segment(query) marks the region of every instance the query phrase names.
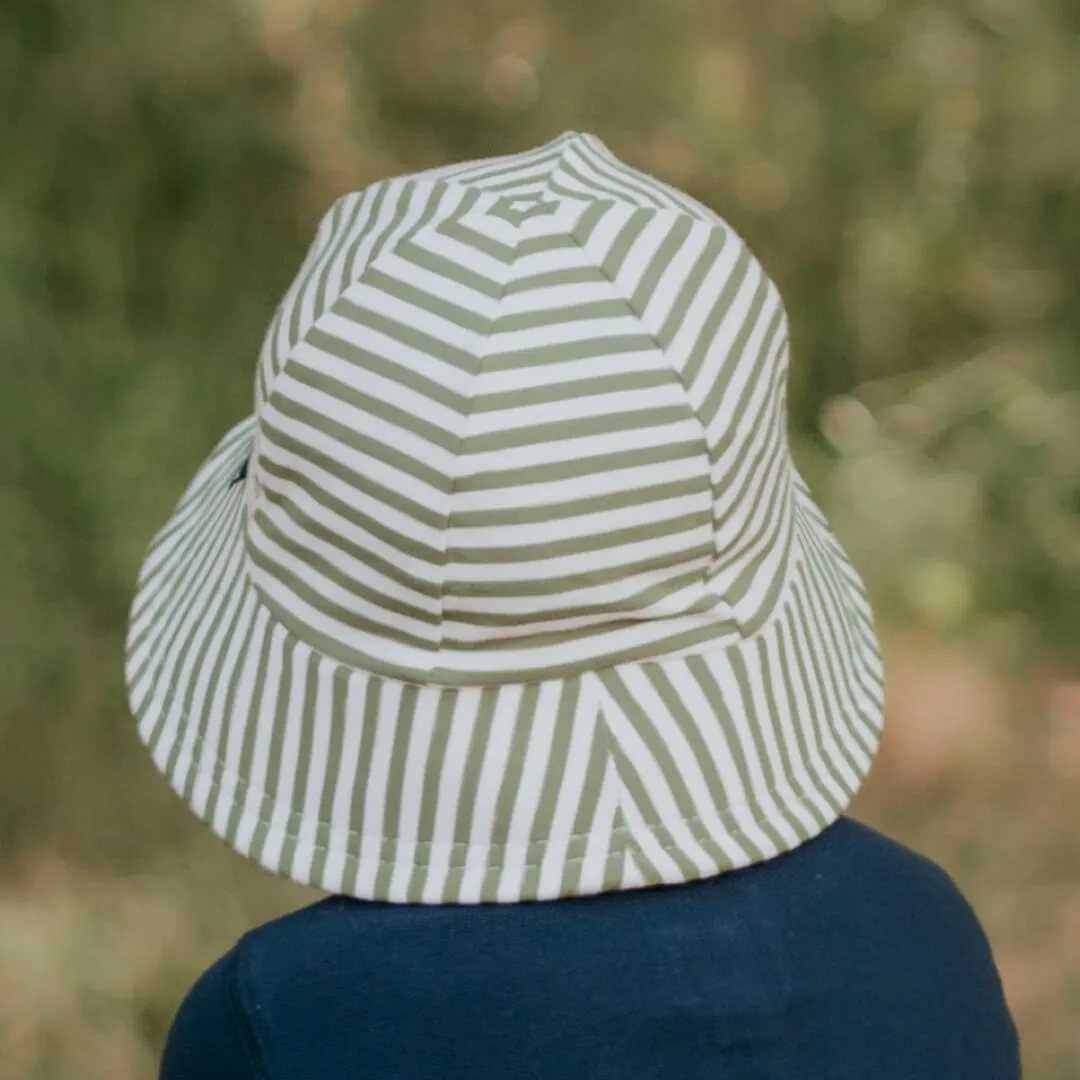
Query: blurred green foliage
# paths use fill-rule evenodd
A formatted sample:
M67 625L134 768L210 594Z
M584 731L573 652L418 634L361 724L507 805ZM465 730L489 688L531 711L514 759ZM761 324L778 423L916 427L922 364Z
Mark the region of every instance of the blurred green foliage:
M768 0L752 5L712 0L190 0L6 0L0 8L0 685L0 851L47 843L91 857L128 858L189 828L138 749L124 707L120 660L127 603L145 544L216 437L250 408L254 360L265 324L327 202L388 172L526 148L568 129L595 131L621 156L709 202L750 242L786 296L793 324L792 422L800 458L887 614L958 630L990 618L1069 657L1080 640L1080 307L1071 294L1080 260L1080 42L1080 9L1059 0Z
M326 205L344 191L398 171L531 147L567 129L594 131L619 155L710 203L748 240L786 296L793 329L792 430L800 463L870 584L883 622L994 644L988 655L1059 668L1080 661L1080 306L1073 297L1080 256L1080 6L1062 0L323 0L1 0L0 5L0 730L0 872L12 872L0 900L0 1077L149 1077L170 1014L192 978L252 922L305 901L306 891L271 879L218 846L155 773L126 714L122 677L123 632L135 575L146 544L217 437L250 409L255 358L265 326ZM1008 702L986 676L920 651L898 673L892 755L865 794L876 821L957 869L991 922L1038 1077L1077 1076L1075 957L1079 956L1072 804L1080 767L1080 697L1059 688L1056 727L1030 707L1021 728L990 738ZM969 779L929 785L941 738L985 744Z

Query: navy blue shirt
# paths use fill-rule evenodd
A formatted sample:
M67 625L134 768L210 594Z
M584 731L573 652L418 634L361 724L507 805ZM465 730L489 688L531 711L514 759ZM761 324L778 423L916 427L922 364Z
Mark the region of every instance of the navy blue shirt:
M986 937L973 911L946 873L930 860L844 816L821 835L792 852L745 869L690 883L521 904L405 905L332 897L252 931L200 978L177 1013L164 1053L160 1080L634 1080L1019 1080L1018 1039Z

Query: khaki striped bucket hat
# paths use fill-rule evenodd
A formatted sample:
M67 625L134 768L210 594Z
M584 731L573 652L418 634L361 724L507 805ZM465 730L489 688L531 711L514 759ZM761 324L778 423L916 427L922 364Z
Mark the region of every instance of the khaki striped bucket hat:
M174 788L225 841L269 869L328 891L381 901L435 904L541 900L699 879L777 856L818 835L846 809L869 770L881 738L884 677L864 587L794 467L786 435L787 323L779 293L743 242L721 218L685 194L619 161L596 136L570 132L532 151L393 178L340 198L325 215L305 260L273 319L257 364L254 413L222 438L153 542L140 574L127 642L126 681L140 736Z

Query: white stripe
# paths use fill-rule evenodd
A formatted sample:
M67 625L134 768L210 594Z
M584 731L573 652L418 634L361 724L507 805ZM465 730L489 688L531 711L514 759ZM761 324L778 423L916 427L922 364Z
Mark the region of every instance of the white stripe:
M690 528L652 539L636 540L628 544L612 545L598 550L519 562L501 563L493 561L481 563L458 561L446 567L446 578L458 585L472 584L481 585L506 584L508 593L512 595L514 582L548 579L556 587L570 575L586 574L682 553L686 558L678 569L685 574L700 564L703 569L710 559L710 553L698 552L693 558L689 557L690 550L711 547L711 531L708 527L708 520L700 517ZM518 538L526 539L528 535L523 529Z
M636 411L647 412L654 409L669 408L687 408L685 393L671 375L670 381L659 385L637 390L614 391L568 396L566 400L555 403L548 402L538 405L526 405L471 413L469 420L469 436L473 437L502 432L513 432L529 426L551 424L553 420L553 411L557 410L559 424L580 419L595 419Z
M832 692L831 681L825 678L825 696L824 700L810 658L821 652L823 642L811 643L806 640L801 621L793 610L789 625L796 655L806 670L806 683L801 682L798 688L808 700L809 710L806 715L814 717L818 727L818 741L828 754L847 792L854 791L859 782L849 757L850 749L845 740L842 748L834 724L843 714ZM805 612L813 612L814 608L806 596L806 587L802 579L805 575L801 571L793 585L792 608L799 607ZM793 678L799 679L799 668L793 667Z
M771 671L775 674L776 684L771 686L774 709L769 708L766 699L765 668L759 654L754 650L748 649L744 651L755 704L764 722L776 722L791 765L785 776L785 782L793 779L800 789L799 800L815 807L820 817L827 821L835 816L835 811L820 791L823 785L819 758L815 752L816 744L805 723L801 723L791 712L782 678L779 651L779 622L770 627L770 632L761 636L759 648L764 649ZM803 745L810 751L804 754ZM816 825L808 830L816 832Z
M490 547L512 547L523 542L536 543L538 529L542 529L543 543L549 543L582 538L654 524L659 521L697 514L706 520L711 520L711 502L708 492L703 489L693 493L610 510L583 513L563 519L555 518L538 526L513 524L461 527L450 526L445 533L447 549L466 549L479 553Z
M510 900L518 895L527 866L530 840L547 772L556 725L561 689L561 683L549 681L541 684L538 691L535 713L529 720L530 730L522 771L508 829L508 845L504 855L504 871L497 896Z
M679 327L665 350L665 358L679 374L686 373L686 365L701 343L703 328L717 306L729 283L733 272L745 248L730 234L689 306ZM695 410L699 410L702 403L714 385L705 375L700 375L686 387ZM709 348L721 359L725 354L723 340L710 339Z
M695 452L684 457L655 464L645 464L551 481L513 486L513 505L523 509L548 506L555 507L578 500L632 492L655 485L672 484L691 479L701 480L704 455ZM458 514L491 511L505 512L505 493L499 489L469 491L455 490L452 497L452 512Z
M298 455L288 448L266 440L261 453L284 469L296 471L336 500L376 520L408 541L438 551L442 549L444 532L426 525L410 514L403 512L352 486L332 473L324 470L316 463ZM309 436L306 441L308 446L333 460L340 460L332 440ZM382 484L390 490L400 493L401 488ZM448 496L440 495L441 499L448 504Z
M738 831L760 850L769 850L773 843L758 824L750 806L742 778L734 763L734 755L712 704L705 696L700 686L683 660L663 664L662 668L690 716L696 719L700 718L698 730L711 756L714 767L721 779L728 802L726 809L734 821Z
M496 695L496 703L474 800L467 863L462 880L460 896L463 901L479 900L488 865L493 862L491 846L497 800L505 772L523 689L522 685L510 685L500 688Z
M319 837L320 821L319 812L328 771L328 759L331 736L333 681L333 665L324 663L317 665L315 694L318 703L311 714L311 748L304 804L300 812L300 820L292 865L288 872L301 880L310 879L311 864L316 853L323 848L323 840Z
M364 803L363 829L360 837L358 871L354 889L356 895L372 895L382 856L381 838L385 835L384 820L387 792L388 776L402 695L402 684L383 680L381 690L373 751L367 776Z
M584 893L596 893L603 887L608 855L612 845L613 831L616 813L620 806L620 786L613 761L608 756L604 769L602 784L593 819L589 824L587 845L579 866L578 879L578 889Z
M703 822L709 822L718 817L727 809L726 805L717 802L700 767L695 754L683 731L680 721L672 716L649 678L645 676L639 665L624 665L618 669L617 675L645 715L649 716L660 730L666 748L671 755L694 806L697 817ZM729 856L736 861L743 856L742 849L733 843ZM623 715L614 699L609 694L606 705L618 715ZM625 716L621 726L624 730L630 725ZM660 669L667 673L670 665L666 665Z
M343 738L334 783L328 840L329 849L324 870L324 884L331 891L340 892L344 886L344 874L345 860L351 849L353 798L359 764L359 755L363 736L375 719L366 716L363 710L368 685L371 677L352 670L346 678L344 700L342 708Z
M564 308L570 308L612 300L613 293L610 281L592 267L582 263L596 274L595 279L569 284L553 284L537 285L509 293L500 301L499 314L501 318L554 312ZM515 266L514 281L519 283L527 280L529 276L519 272Z
M304 707L311 650L302 643L292 650L290 691L285 710L285 725L282 734L282 751L277 776L268 778L271 801L268 832L261 853L256 853L262 864L276 868L280 867L284 842L296 833L292 820L293 797L300 770L300 750L303 733ZM284 631L279 628L275 633L284 638Z
M317 415L332 416L335 421L375 442L413 459L419 464L451 476L456 464L456 456L435 443L381 416L292 378L290 369L281 379L289 379L288 395L292 402L303 405ZM350 445L346 452L351 459L355 454L365 462L371 459ZM464 419L459 417L451 433L459 436L464 430ZM286 418L281 426L303 423ZM282 416L271 406L266 410L276 416Z
M661 826L669 830L678 847L696 866L700 874L704 875L715 869L714 861L704 850L685 821L661 767L633 723L619 707L609 693L604 697L603 714L609 731L639 777L643 786L659 817L659 821L652 822L651 826ZM653 829L648 828L649 835L655 840Z
M577 243L566 237L563 244L555 248L530 252L526 250L517 254L509 272L508 284L516 284L534 276L566 271L593 270L592 262Z
M203 657L195 674L195 685L187 715L184 722L183 740L174 771L174 784L179 791L185 788L191 768L197 766L196 742L203 719L207 714L211 680L217 659L226 646L233 618L238 615L240 604L245 591L240 580L235 580L230 586L217 595L221 606L219 622L212 639L205 644L200 641L199 652ZM238 579L240 568L237 559L232 565Z
M278 633L271 633L266 670L256 711L255 740L248 773L245 778L245 790L241 817L235 836L234 845L239 852L246 855L251 854L251 843L257 826L269 817L270 809L265 795L271 738L275 733L275 707L283 669L283 637Z
M620 803L621 809L635 843L657 871L663 883L672 884L685 880L677 862L661 843L646 822L632 794L624 789Z
M444 431L459 433L464 427L462 414L394 379L364 368L331 352L303 341L290 358L290 369L305 368L315 373L327 375L344 386L358 391L379 402L403 410Z
M262 484L265 490L280 498L287 496L304 512L337 535L349 537L351 544L363 549L366 557L375 556L382 558L402 572L428 582L436 580L441 573L441 565L414 557L400 547L395 547L369 532L352 520L345 519L316 499L306 490L290 485L283 485L272 475L264 474ZM335 548L331 561L342 567L353 566L356 580L387 581L386 588L379 586L381 592L399 594L417 607L438 612L438 599L386 578L365 563L361 569L342 549ZM304 545L314 549L319 542L306 529L300 529L274 504L269 504L282 527Z
M459 853L455 851L455 832L463 789L462 779L479 712L482 694L478 687L458 690L439 783L428 876L423 889L422 902L435 904L443 894L451 861L460 866L462 860Z
M436 647L439 637L438 623L428 623L400 614L384 604L373 602L337 584L323 574L314 566L283 550L259 532L252 531L251 542L263 555L316 591L326 603L335 605L347 613L360 615L379 626L409 634L421 641L421 647L394 642L392 647L397 651L415 653L416 659L427 655L427 647ZM277 601L291 614L299 617L309 625L328 629L332 637L339 633L332 628L340 622L336 617L314 608L300 596L279 583L277 575L252 566L252 578L272 601ZM369 638L368 632L357 628L352 632L358 637Z
M598 435L533 443L485 452L470 452L467 444L459 460L461 476L474 476L488 473L497 474L508 470L541 464L548 465L599 458L609 459L613 455L641 450L659 449L675 443L699 442L704 456L705 446L700 423L693 417ZM427 491L432 489L413 480L409 486ZM542 457L538 449L542 446Z
M411 721L411 729L402 781L399 824L397 830L398 848L388 887L388 896L402 902L406 900L416 858L417 844L420 839L419 830L420 809L425 797L425 775L437 719L439 701L444 691L435 687L424 687L419 691Z
M222 774L213 809L212 823L215 832L224 837L235 802L238 783L242 778L239 772L245 735L255 707L255 696L258 685L256 681L259 660L265 637L271 630L268 614L264 609L255 609L252 619L252 633L249 647L240 659L241 664L234 707L230 713Z
M703 223L695 223L682 243L673 255L669 264L646 299L646 305L641 314L641 322L656 336L660 333L671 312L673 306L679 299L696 264L710 241L716 234L715 228ZM705 274L705 279L712 273L716 257Z
M621 889L625 890L645 887L648 883L638 863L630 849L626 849L624 857Z
M604 343L606 339L636 338L646 337L640 322L626 305L624 312L606 315L574 313L558 323L544 324L514 330L501 328L498 320L486 351L489 362L495 363L504 358L512 361L516 355L539 349L562 346L574 346L586 342ZM657 368L668 368L658 348L655 353ZM550 420L554 417L549 405L545 419ZM625 304L620 297L609 295L607 301L617 300Z
M158 683L173 689L179 706L181 694L175 689L189 684L204 636L210 626L204 614L215 598L220 597L226 572L238 569L234 546L235 529L229 529L220 536L222 545L205 566L205 557L193 562L193 571L186 575L185 588L172 594L167 616L160 619L162 628L172 622L173 637L169 641L163 637L154 643L153 658L148 658L146 675ZM163 751L168 757L175 735L174 726L170 725L155 737L160 740L163 736L168 747ZM177 667L184 648L188 647L179 671ZM205 545L200 545L200 551L206 551Z
M594 741L596 725L601 722L599 716L600 689L596 676L586 676L581 680L576 712L573 718L571 737L566 760L566 768L558 779L559 789L548 840L541 862L537 892L540 899L555 897L560 891L567 848L583 793L583 787L589 762L589 750Z
M759 810L764 811L773 827L785 843L793 847L799 843L799 838L782 814L766 777L755 734L758 730L757 717L747 713L738 683L731 669L725 651L708 655L706 662L718 686L729 714L746 761L751 797ZM771 731L767 729L760 731L765 743L765 753L775 776L782 772L775 756L775 740Z
M465 266L474 274L490 282L493 287L498 288L506 284L509 279L510 271L508 263L454 237L449 236L435 228L426 228L410 239L415 246L425 252L439 256L458 266ZM462 285L447 278L447 285ZM474 300L470 306L483 310ZM440 293L445 295L450 289L440 288ZM489 299L489 305L496 302Z
M458 350L479 356L485 346L485 336L442 315L438 311L403 300L362 278L345 292L344 298L357 307L375 313L400 325L405 332L420 328L428 335ZM426 283L428 287L418 281L416 265L389 253L376 264L381 272L402 283L420 289L441 304L446 301L444 279L438 276ZM339 324L345 323L358 328L346 312L334 312L319 327L340 337ZM486 313L477 309L476 293L470 293L470 302L462 306L473 318ZM487 308L486 317L493 319L499 311L498 302L483 298L482 306ZM391 265L396 272L390 273Z

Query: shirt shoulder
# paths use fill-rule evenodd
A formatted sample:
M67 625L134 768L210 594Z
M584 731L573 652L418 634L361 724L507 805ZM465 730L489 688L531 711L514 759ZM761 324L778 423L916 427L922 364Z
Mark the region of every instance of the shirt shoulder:
M192 986L178 1009L168 1033L160 1065L159 1080L271 1080L245 998L241 968L246 941L242 941L208 968Z

